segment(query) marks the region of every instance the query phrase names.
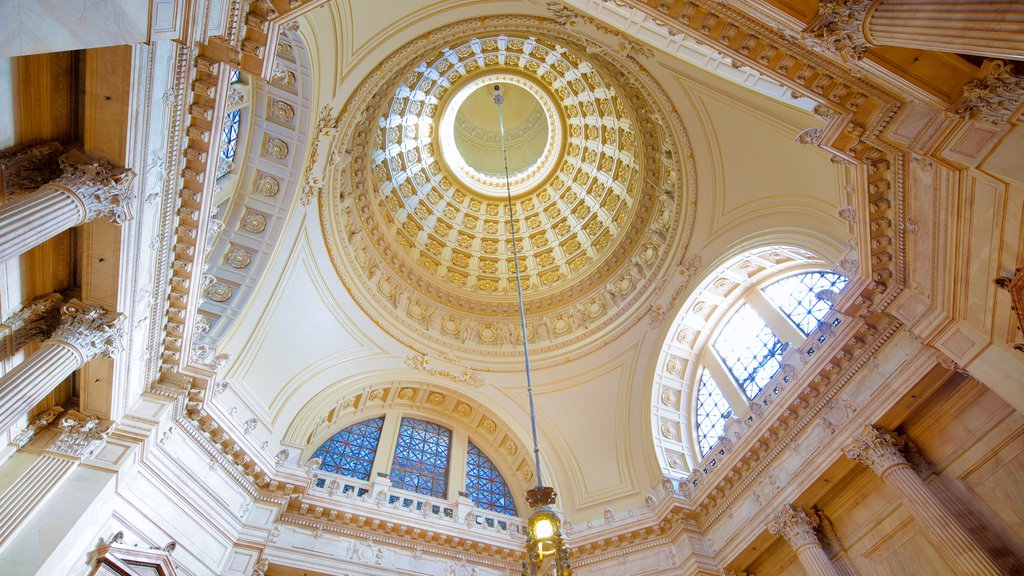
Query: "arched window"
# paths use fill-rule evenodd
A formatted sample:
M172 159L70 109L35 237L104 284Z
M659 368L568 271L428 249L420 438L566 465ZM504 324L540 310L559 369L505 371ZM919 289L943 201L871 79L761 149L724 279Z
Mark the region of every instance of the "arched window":
M706 277L684 305L663 346L652 411L656 445L665 468L684 473L710 452L723 433L728 420L732 415L746 412L749 403L765 389L780 370L789 349L795 347L810 354L818 344L826 341L840 319L829 317L836 296L847 284L847 278L840 274L818 268L820 261L802 250L772 247L749 252L732 259ZM803 348L809 337L814 339L813 346Z
M379 417L349 426L331 437L314 453L313 457L321 460L321 469L336 474L363 480L369 480L383 425L384 417Z
M467 448L467 468L466 491L477 506L484 509L515 516L516 510L514 499L503 477L490 459L470 441Z
M446 497L451 443L451 431L445 427L423 420L407 417L402 419L390 475L392 486L414 492L439 498Z
M459 489L463 487L478 508L515 516L517 509L511 489L496 465L482 450L463 435L458 446L453 446L453 432L444 426L428 421L410 417L402 417L399 424L386 425L386 419L401 417L395 414L362 421L352 425L331 436L311 456L320 459L322 471L365 481L370 479L376 462L379 470L384 470L386 461L390 459L390 482L395 488L443 499L447 497L449 480L454 481ZM449 478L452 454L463 454L464 448L466 457L465 478Z
M236 165L235 159L239 151L243 136L242 131L243 117L250 105L251 99L251 88L238 70L232 70L230 78L230 86L227 99L227 111L223 119L220 152L217 158L217 169L216 176L218 180L235 171Z

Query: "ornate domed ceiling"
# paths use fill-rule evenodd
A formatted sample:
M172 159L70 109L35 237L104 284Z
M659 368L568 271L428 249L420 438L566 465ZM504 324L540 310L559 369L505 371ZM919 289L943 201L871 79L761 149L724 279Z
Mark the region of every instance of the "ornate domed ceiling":
M417 350L432 345L494 360L505 356L514 368L521 354L511 231L494 85L502 86L512 204L531 344L539 358L570 345L590 349L636 321L650 308L650 300L688 240L693 216L692 158L680 123L659 86L638 63L590 39L570 33L553 21L527 17L509 17L458 23L433 32L392 55L371 74L343 110L334 146L352 157L350 164L329 174L330 195L321 204L328 246L343 281L366 312L388 331Z

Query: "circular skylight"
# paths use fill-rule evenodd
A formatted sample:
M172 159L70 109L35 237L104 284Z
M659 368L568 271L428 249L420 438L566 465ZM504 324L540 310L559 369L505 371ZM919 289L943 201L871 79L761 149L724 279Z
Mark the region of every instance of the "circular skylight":
M546 92L535 83L520 76L507 74L493 74L479 77L458 89L444 107L439 128L442 157L464 183L487 195L502 196L506 195L505 164L507 158L510 191L515 194L531 189L549 175L561 143L561 131L555 106ZM499 120L499 110L494 99L495 86L501 86L504 100ZM503 120L505 136L505 154L502 150L501 124Z

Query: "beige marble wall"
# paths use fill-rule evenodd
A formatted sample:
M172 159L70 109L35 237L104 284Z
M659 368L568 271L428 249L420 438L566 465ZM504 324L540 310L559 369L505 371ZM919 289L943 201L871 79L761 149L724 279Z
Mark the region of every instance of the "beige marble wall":
M142 0L0 0L0 36L5 40L0 46L0 56L12 56L43 53L144 42L147 38L149 15L149 1Z

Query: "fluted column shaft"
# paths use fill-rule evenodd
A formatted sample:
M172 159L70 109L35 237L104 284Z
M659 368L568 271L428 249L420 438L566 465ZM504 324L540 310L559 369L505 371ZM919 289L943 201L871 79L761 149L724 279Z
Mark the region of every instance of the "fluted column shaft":
M945 560L956 573L968 576L993 576L1006 574L989 555L967 532L957 519L926 485L900 451L906 442L890 433L867 426L844 451L850 457L866 465L879 475L881 479L897 493L918 522L923 532L940 552L944 552Z
M0 207L0 262L6 261L13 257L21 254L64 231L86 222L84 206L69 189L48 184L39 189L36 193L20 197Z
M123 315L107 312L99 307L86 305L75 299L61 307L61 322L57 329L36 353L0 378L0 430L8 429L31 408L37 404L65 379L91 359L101 355L109 357L118 351L121 344Z
M48 239L66 230L102 216L109 218L112 222L121 223L129 217L128 202L131 198L130 185L135 175L130 171L115 170L103 162L89 163L80 153L72 152L61 157L60 163L63 174L52 182L42 185L37 191L20 196L0 207L0 263L25 252Z
M870 7L865 17L863 28L865 39L872 44L915 48L947 52L988 56L1018 58L1024 57L1024 4L1016 0L992 0L982 3L953 0L880 0Z
M73 346L67 343L48 339L38 351L0 379L0 430L9 429L29 410L41 401L64 380L84 364L83 357Z
M796 554L802 566L809 576L839 576L823 547L816 530L819 524L818 516L814 513L791 505L784 505L779 510L768 522L766 526L770 533L784 536L787 541Z

